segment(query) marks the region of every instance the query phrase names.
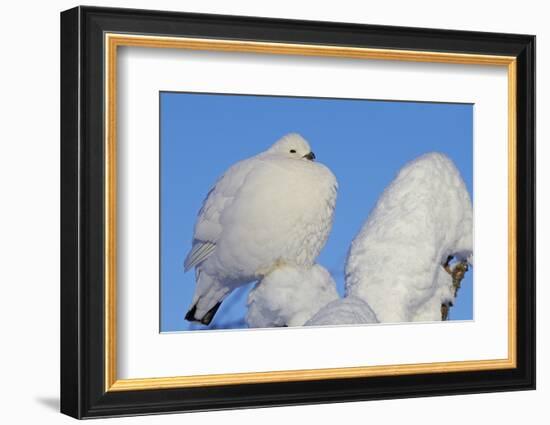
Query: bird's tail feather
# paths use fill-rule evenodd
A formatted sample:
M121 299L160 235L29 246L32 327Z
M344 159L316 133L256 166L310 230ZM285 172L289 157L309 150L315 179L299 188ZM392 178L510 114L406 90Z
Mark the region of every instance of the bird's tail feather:
M189 321L196 321L201 323L204 325L209 325L221 305L221 301L216 304L204 315L200 318L196 317L196 303L191 308L186 314L185 319Z
M224 299L230 291L230 288L203 272L198 271L196 275L197 285L192 305L186 314L185 319L189 321L195 321L206 325L210 324Z

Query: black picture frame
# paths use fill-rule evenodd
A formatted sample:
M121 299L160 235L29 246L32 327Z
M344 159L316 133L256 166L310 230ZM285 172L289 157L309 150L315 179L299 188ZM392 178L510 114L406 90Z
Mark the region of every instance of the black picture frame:
M77 7L61 13L61 412L76 418L81 418L321 403L535 389L535 37L530 35L504 34L321 22L91 7ZM105 391L104 254L104 120L104 36L106 32L145 34L322 45L514 56L517 61L517 319L517 368L510 369L303 381L113 392Z

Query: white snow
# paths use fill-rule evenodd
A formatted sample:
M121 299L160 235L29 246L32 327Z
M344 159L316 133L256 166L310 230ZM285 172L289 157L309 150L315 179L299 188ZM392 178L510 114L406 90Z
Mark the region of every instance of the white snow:
M418 307L414 313L413 317L413 321L441 321L442 317L441 312L441 305L454 301L454 291L452 287L452 278L450 274L441 267L437 267L436 275L434 281L435 285L435 289L432 296L423 304Z
M473 237L472 204L464 183L458 170L449 158L440 153L431 153L422 156L405 165L383 193L350 247L346 267L346 295L360 298L370 305L380 322L402 322L426 320L441 320L441 303L452 299L451 278L443 269L442 265L449 255L472 262Z
M330 302L339 298L334 280L326 269L316 263L312 266L293 266L285 265L275 269L261 280L251 291L248 298L248 311L246 319L248 326L252 328L264 327L303 326L317 311Z
M311 160L311 149L307 141L297 134L289 134L278 141L267 150L253 157L234 164L220 177L208 194L198 215L194 233L192 248L185 262L186 269L196 268L197 285L192 303L196 309L194 317L200 320L206 313L238 286L260 279L280 265L312 266L325 243L331 228L337 190L336 178L326 166Z
M378 320L375 314L368 304L359 298L353 296L349 296L342 299L338 299L333 301L322 308L304 324L307 326L322 326L339 325L360 324L377 323Z

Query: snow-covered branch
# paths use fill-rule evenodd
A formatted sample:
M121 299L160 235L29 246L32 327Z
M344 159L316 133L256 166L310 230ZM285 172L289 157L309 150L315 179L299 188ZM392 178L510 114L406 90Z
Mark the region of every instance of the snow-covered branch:
M453 302L454 293L452 277L443 267L449 256L462 260L471 261L472 251L472 206L470 198L459 172L450 159L443 154L431 153L422 156L404 166L382 195L359 233L353 241L348 256L346 267L346 295L360 298L368 303L381 322L397 322L441 320L441 304Z
M339 298L335 283L328 271L320 265L316 264L311 267L305 266L291 266L287 265L278 267L257 283L250 293L248 299L248 311L246 319L249 327L269 327L292 326L302 326L318 311L327 304Z

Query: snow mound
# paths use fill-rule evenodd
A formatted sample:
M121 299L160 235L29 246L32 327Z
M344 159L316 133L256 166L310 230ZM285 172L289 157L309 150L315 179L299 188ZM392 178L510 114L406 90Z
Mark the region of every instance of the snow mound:
M360 324L377 323L378 320L375 314L368 304L359 298L352 296L341 299L335 300L323 307L309 320L304 324L307 326L320 326L341 325Z
M327 270L320 265L316 264L310 267L285 265L277 268L265 276L250 292L248 298L248 311L246 319L249 328L268 327L301 326L321 308L339 297L336 288L336 284Z
M441 303L452 300L453 294L451 290L452 280L442 266L449 256L472 263L473 235L472 203L460 173L449 158L440 153L430 153L420 157L404 166L393 181L384 191L359 233L352 242L348 255L346 267L346 295L360 298L369 304L380 322L402 322L426 320L441 320Z
M425 302L414 312L413 321L441 321L442 317L441 312L441 305L452 303L454 300L454 291L452 287L452 276L444 270L442 266L437 269L435 280L435 289L432 296Z

